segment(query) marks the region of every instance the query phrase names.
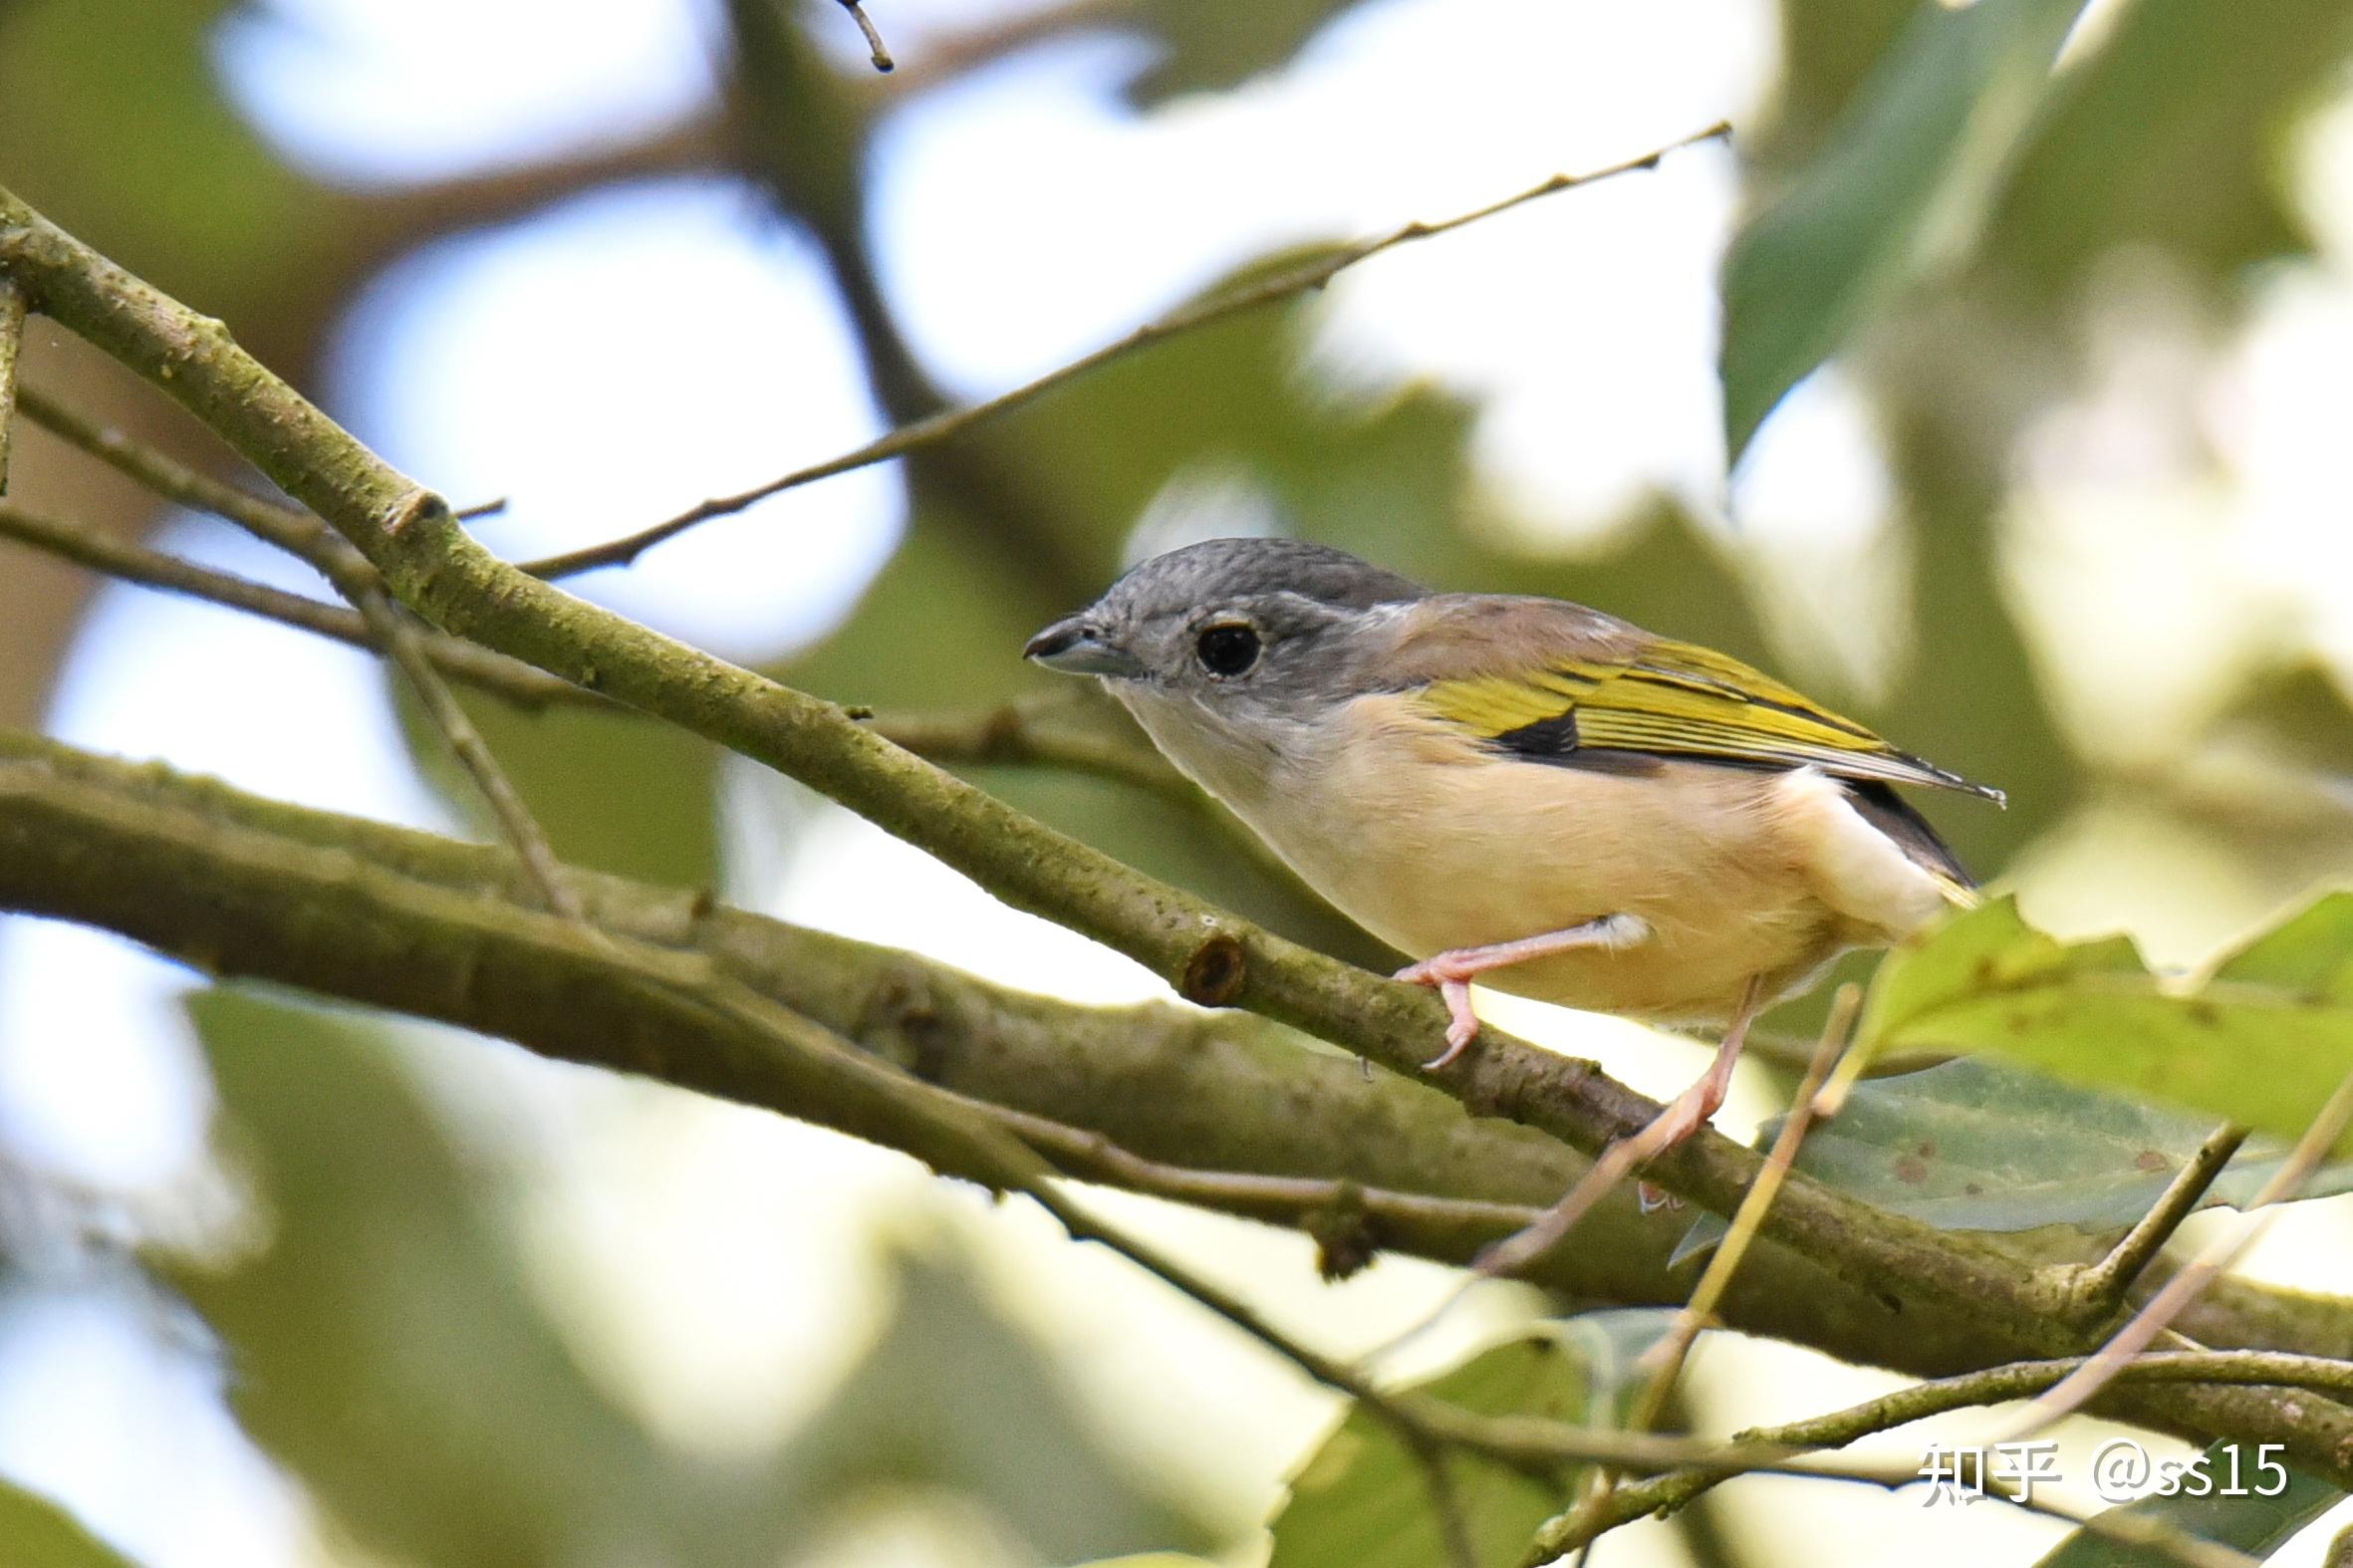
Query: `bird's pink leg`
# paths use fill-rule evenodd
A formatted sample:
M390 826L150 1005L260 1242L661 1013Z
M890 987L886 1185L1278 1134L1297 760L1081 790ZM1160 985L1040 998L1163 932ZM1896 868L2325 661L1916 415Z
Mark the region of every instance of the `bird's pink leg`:
M1514 1274L1548 1252L1621 1178L1693 1135L1720 1108L1752 1019L1761 1008L1764 988L1753 979L1746 987L1709 1070L1634 1135L1610 1145L1587 1173L1539 1219L1488 1249L1473 1265L1479 1274L1490 1276ZM1638 1182L1638 1195L1651 1207Z
M1659 1116L1634 1136L1631 1165L1636 1167L1677 1146L1706 1124L1723 1103L1750 1024L1761 1005L1761 987L1751 981L1706 1073L1662 1110ZM1675 1205L1673 1196L1645 1181L1637 1181L1638 1201L1644 1213Z
M1666 1108L1632 1140L1641 1153L1635 1164L1641 1164L1683 1142L1706 1124L1723 1103L1750 1024L1759 1008L1759 987L1751 981L1707 1071Z
M1483 973L1578 948L1627 945L1649 933L1647 925L1633 915L1612 915L1556 931L1484 946L1448 949L1396 972L1395 979L1438 988L1450 1013L1445 1052L1424 1064L1424 1071L1436 1070L1453 1061L1477 1035L1480 1026L1469 1004L1468 981Z

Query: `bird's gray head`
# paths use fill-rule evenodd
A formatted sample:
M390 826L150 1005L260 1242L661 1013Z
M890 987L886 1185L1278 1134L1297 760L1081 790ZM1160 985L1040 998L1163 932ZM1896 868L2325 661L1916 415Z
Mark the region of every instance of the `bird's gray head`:
M1335 549L1284 539L1234 538L1201 542L1147 560L1123 576L1091 607L1046 628L1029 642L1024 655L1046 666L1219 706L1245 701L1270 708L1327 701L1351 687L1370 649L1361 634L1395 607L1427 596L1422 586Z

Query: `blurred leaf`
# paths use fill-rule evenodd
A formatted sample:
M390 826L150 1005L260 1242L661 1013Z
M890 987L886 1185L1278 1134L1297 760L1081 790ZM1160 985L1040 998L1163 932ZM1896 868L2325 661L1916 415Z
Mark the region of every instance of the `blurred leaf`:
M996 597L968 592L972 569L963 535L944 528L915 526L841 626L813 648L782 661L772 672L795 686L838 700L888 710L931 710L997 701L1016 683L1032 677L1020 661L1021 647L1039 627Z
M1354 1408L1291 1479L1289 1495L1273 1518L1273 1568L1424 1568L1448 1561L1424 1469L1385 1424ZM1672 1315L1646 1310L1574 1319L1488 1350L1416 1389L1476 1413L1545 1417L1585 1426L1612 1422L1632 1359ZM1581 1471L1551 1483L1454 1454L1445 1461L1480 1565L1517 1562L1534 1531L1570 1500Z
M2343 1496L2337 1488L2292 1470L2284 1470L2285 1487L2277 1496L2149 1497L2108 1511L2166 1524L2196 1537L2265 1560ZM2037 1568L2173 1568L2181 1559L2160 1549L2137 1547L2079 1529L2037 1563ZM2258 1470L2253 1456L2232 1454L2232 1444L2216 1443L2200 1457L2215 1487L2232 1484L2248 1489L2273 1483L2271 1474Z
M1243 6L1204 5L1198 0L1144 0L1144 16L1163 46L1163 53L1130 85L1130 97L1146 107L1181 94L1229 87L1285 63L1331 18L1351 7L1356 0L1258 0Z
M1925 4L1856 94L1820 155L1789 191L1753 217L1733 241L1725 262L1722 372L1727 452L1734 464L1772 406L1890 299L1961 256L1982 219L1982 210L2050 81L2050 66L2083 0L1980 0L1964 9Z
M670 886L714 887L718 878L717 809L718 748L682 730L630 714L555 707L532 713L488 697L460 691L460 699L493 756L515 784L562 859L590 868ZM421 771L482 838L500 838L497 824L473 781L458 765L438 731L428 728L404 685L395 684L404 736Z
M221 18L239 7L226 0L21 0L0 8L0 146L10 149L9 184L114 258L208 312L226 312L238 302L267 299L267 279L294 285L294 270L317 258L306 244L287 245L326 202L278 159L222 98L211 63L211 38Z
M2254 986L2301 996L2315 1003L2353 1005L2353 893L2329 893L2244 945L2216 968L2213 983Z
M130 1562L89 1533L59 1504L0 1479L0 1556L10 1568L131 1568Z
M513 1238L492 1219L485 1193L392 1063L386 1032L359 1021L217 988L189 999L237 1145L256 1163L276 1230L266 1250L218 1273L175 1266L172 1279L228 1346L231 1405L254 1437L302 1477L345 1526L374 1549L433 1568L550 1568L589 1560L769 1567L805 1522L794 1515L770 1461L723 1462L668 1450L589 1382L536 1304Z
M995 1511L1057 1561L1152 1547L1199 1548L1215 1544L1200 1521L1105 1450L1061 1390L1048 1355L997 1317L962 1275L935 1261L904 1267L898 1317L821 1416L774 1450L723 1460L666 1447L588 1380L535 1302L515 1241L494 1218L493 1201L394 1067L387 1033L356 1021L217 988L191 999L237 1146L258 1166L276 1228L268 1249L219 1274L178 1267L173 1278L230 1349L232 1406L255 1437L302 1477L344 1524L374 1549L433 1568L548 1568L596 1560L764 1568L817 1542L828 1523L872 1489L924 1484L952 1488Z
M1603 1308L1549 1321L1547 1327L1575 1350L1586 1369L1591 1388L1588 1422L1622 1427L1644 1387L1640 1360L1668 1332L1680 1314L1680 1308L1656 1307Z
M1471 412L1465 404L1423 386L1374 400L1338 395L1300 362L1317 303L1310 298L1176 335L1142 352L1128 354L996 422L990 434L1055 504L1054 518L1086 527L1063 546L1106 584L1118 570L1139 517L1179 477L1199 493L1184 522L1196 537L1276 522L1297 535L1384 558L1386 541L1452 544L1465 485L1464 445ZM1199 297L1214 298L1324 252L1309 247L1268 257L1206 287ZM1241 506L1229 525L1218 512ZM1410 572L1412 563L1384 562Z
M1918 11L1920 0L1782 0L1778 7L1781 73L1770 114L1759 134L1742 126L1739 144L1753 176L1760 161L1777 170L1814 156L1857 91Z
M2016 1231L2063 1224L2095 1229L2125 1228L2147 1210L2216 1126L1984 1059L1960 1058L1921 1071L1859 1083L1838 1116L1810 1130L1794 1168L1879 1207L1949 1229ZM2285 1152L2276 1146L2244 1151L2213 1185L2205 1204L2243 1205L2280 1166ZM2353 1190L2353 1164L2316 1171L2304 1189L2309 1197ZM1759 1130L1758 1147L1768 1147L1785 1119L1775 1118Z
M1044 1348L1005 1321L978 1292L968 1271L950 1260L903 1251L898 1258L897 1311L866 1360L835 1393L823 1414L794 1440L795 1484L809 1510L854 1507L861 1491L935 1486L984 1501L1048 1561L1067 1562L1148 1550L1206 1551L1219 1544L1199 1516L1136 1466L1111 1452L1079 1408Z
M2197 988L2171 984L2148 970L2128 937L2069 944L2030 928L2006 897L1951 920L1918 946L1900 950L1883 963L1867 1000L1859 1038L1865 1050L1991 1051L2070 1081L2199 1111L2292 1141L2302 1134L2353 1063L2353 1004L2341 999L2336 978L2353 959L2353 904L2335 897L2282 927L2275 947L2260 937ZM2295 975L2295 984L2260 976Z
M2304 230L2289 208L2284 149L2292 124L2335 84L2353 37L2353 12L2340 0L2272 0L2261 6L2214 4L2209 0L2136 0L2116 11L2113 34L2068 79L2031 136L1992 215L1984 246L1986 264L2005 283L2052 294L2078 279L2088 265L2119 245L2156 247L2202 275L2220 280L2248 262L2305 248Z
M2235 701L2210 725L2211 738L2246 745L2286 765L2309 770L2340 786L2353 778L2353 703L2333 672L2314 659L2303 659L2288 665L2265 669L2253 677Z

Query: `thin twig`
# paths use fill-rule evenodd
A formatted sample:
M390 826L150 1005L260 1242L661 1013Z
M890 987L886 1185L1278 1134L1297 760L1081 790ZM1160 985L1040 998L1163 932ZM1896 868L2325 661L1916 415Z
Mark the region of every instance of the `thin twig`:
M89 525L35 513L14 502L0 501L0 536L131 584L186 596L371 652L382 652L359 612L204 567L140 546ZM537 708L552 704L578 704L616 712L626 711L601 696L507 656L446 636L424 634L426 655L445 673L524 707Z
M690 989L673 980L667 983L752 1027L810 1062L835 1084L863 1090L875 1115L892 1119L896 1145L936 1163L944 1156L958 1162L953 1168L1036 1200L1075 1239L1097 1241L1149 1271L1290 1362L1315 1381L1348 1396L1419 1454L1455 1446L1512 1467L1538 1470L1591 1461L1602 1450L1623 1449L1617 1433L1595 1433L1551 1420L1478 1417L1424 1395L1391 1394L1345 1365L1274 1327L1239 1298L1152 1246L1107 1223L1060 1189L1052 1166L1004 1128L972 1113L961 1097L899 1073L810 1020L788 1010L698 958L698 979Z
M314 516L209 476L114 428L87 417L39 390L23 388L19 405L27 417L160 498L220 517L305 560L318 539L336 537Z
M1146 1159L1103 1135L1030 1113L965 1096L956 1096L975 1113L994 1119L1075 1178L1111 1181L1125 1189L1288 1223L1302 1223L1319 1214L1353 1210L1377 1233L1384 1221L1417 1226L1446 1225L1459 1231L1509 1233L1542 1211L1534 1206L1400 1190L1326 1178L1205 1170Z
M861 0L838 0L844 9L854 18L869 48L871 62L878 73L888 75L896 69L896 64L879 31L864 9Z
M503 514L510 504L509 497L501 496L489 500L453 509L452 516L463 523Z
M1126 736L1113 732L1114 714L1102 711L1109 703L1089 692L1076 696L1059 691L981 707L923 712L882 712L865 719L871 729L919 756L943 764L1041 765L1087 774L1145 789L1190 809L1207 798L1129 725Z
M1919 1383L1846 1409L1780 1426L1743 1431L1730 1439L1737 1444L1803 1450L1838 1447L1939 1415L2025 1398L2051 1388L2090 1363L2090 1357L2010 1363L1960 1376ZM2123 1366L2116 1380L2122 1383L2245 1385L2301 1389L2337 1395L2353 1394L2353 1362L2260 1351L2152 1352ZM1620 1486L1592 1517L1580 1519L1577 1533L1554 1543L1564 1552L1630 1521L1680 1507L1730 1476L1720 1471L1692 1468L1661 1473Z
M1742 1199L1694 1290L1665 1335L1643 1355L1650 1373L1627 1418L1630 1430L1651 1431L1669 1403L1699 1330L1713 1324L1716 1309L1791 1169L1798 1150L1813 1121L1813 1099L1851 1038L1862 989L1851 981L1838 987L1789 1112L1758 1176ZM1529 1560L1549 1560L1567 1548L1553 1545L1554 1537L1574 1537L1589 1545L1594 1534L1576 1535L1583 1520L1603 1508L1619 1480L1614 1471L1598 1467L1584 1495L1570 1512L1546 1524L1532 1543Z
M1135 0L1063 0L1059 3L992 11L969 28L926 36L918 54L903 65L888 81L867 84L878 106L895 105L1042 43L1088 31L1139 23L1144 8Z
M550 909L573 919L583 918L582 906L547 838L436 667L424 629L391 599L376 568L356 548L312 514L273 503L196 472L116 431L106 429L28 389L23 403L28 416L162 497L211 512L305 562L327 579L361 617L369 642L381 650L412 687L429 719L489 807Z
M278 939L238 923L255 917L256 898L235 890L315 885L329 901L284 929L345 965L348 921L369 934L352 945L375 952L357 971L338 969L347 995L400 1007L413 974L411 955L455 958L468 981L432 988L423 1015L511 1032L518 1019L510 1006L478 1014L482 986L497 991L504 977L531 976L530 989L578 999L599 1021L557 1040L525 1030L518 1036L563 1059L628 1069L653 1068L673 1083L816 1121L896 1147L977 1180L996 1181L992 1169L961 1162L916 1134L938 1122L877 1121L869 1081L810 1073L808 1058L788 1049L744 1048L742 1019L715 1030L677 1000L707 984L704 970L680 965L718 957L681 947L674 914L648 927L630 919L613 884L599 883L599 910L615 910L626 942L598 942L593 933L495 894L471 871L444 885L370 867L370 856L332 838L281 839L273 825L291 809L252 802L270 815L248 826L221 811L228 793L213 785L195 788L194 812L165 807L166 822L145 823L92 783L111 774L149 774L94 759L81 764L38 742L22 752L30 766L0 766L0 884L48 854L81 872L96 840L74 848L63 826L76 822L128 831L104 838L120 857L149 831L204 850L218 868L200 884L220 890L182 943L162 927L133 926L165 949L257 974L275 974L266 955ZM1543 1474L1598 1460L1635 1470L1764 1468L1900 1486L1913 1477L1910 1467L1885 1462L1819 1461L1751 1445L1699 1442L1505 1418L1481 1418L1398 1396L1433 1437ZM2189 1357L2190 1366L2139 1368L2138 1376L2284 1387L2353 1387L2353 1365L2292 1356ZM362 824L363 841L404 864L431 842L425 837ZM420 873L478 862L493 852L452 845L417 862ZM145 909L143 875L122 882L132 909ZM413 919L441 927L443 935L410 945ZM38 904L29 907L67 915L73 909Z
M17 401L19 361L29 303L25 291L11 279L0 275L0 496L7 492L13 416Z
M2005 1441L2036 1433L2081 1408L2163 1332L2262 1234L2276 1214L2262 1211L2293 1197L2353 1122L2353 1073L2346 1075L2286 1159L2251 1199L2229 1233L2214 1242L2162 1286L2136 1315L2074 1373L2034 1402L2004 1437Z
M426 716L476 786L552 912L585 925L585 907L543 829L428 655L422 631L404 608L395 604L375 581L354 583L347 593L390 658L407 680Z
M1795 1157L1813 1122L1811 1099L1850 1040L1861 999L1861 987L1849 981L1835 992L1818 1044L1787 1116L1758 1176L1736 1209L1725 1234L1669 1333L1644 1356L1654 1368L1629 1422L1637 1430L1648 1430L1664 1407L1699 1329L1713 1323L1715 1310L1793 1167Z
M1528 189L1446 219L1412 222L1382 235L1345 246L1320 259L1184 307L1142 326L1118 340L991 398L915 420L854 450L734 494L709 499L655 525L616 540L522 564L523 571L550 581L605 567L628 565L647 550L712 518L729 515L786 490L884 461L960 433L971 426L1024 405L1050 390L1132 352L1170 338L1323 288L1344 271L1387 250L1455 230L1551 194L1657 166L1667 154L1732 133L1728 123L1719 123L1636 158L1578 174L1556 174Z
M2157 1201L2102 1260L2081 1270L2071 1285L2077 1312L2084 1321L2095 1322L2115 1311L2129 1290L2206 1195L2248 1135L2243 1128L2223 1126L2206 1140L2175 1176Z
M235 343L224 328L142 283L0 188L0 267L26 286L37 309L146 379L370 556L403 600L438 625L598 689L805 782L973 877L995 894L1101 939L1202 995L1299 1025L1405 1075L1416 1071L1443 1006L1423 990L1375 981L1059 835L864 730L834 705L771 681L550 588L490 556L450 519L440 498L381 460ZM1953 1313L2010 1345L2053 1346L2066 1336L2002 1249L1885 1213L1802 1178L1791 1181L1767 1218L1765 1233L1827 1266L1848 1283ZM1659 1110L1589 1064L1547 1054L1493 1030L1480 1051L1436 1086L1480 1114L1507 1116L1591 1151ZM1692 1200L1729 1212L1761 1162L1704 1129L1652 1166L1652 1177ZM2208 1423L2282 1423L2317 1469L2338 1474L2335 1405L2285 1414L2269 1396L2216 1390L2187 1403ZM1622 1464L1626 1447L1591 1455Z

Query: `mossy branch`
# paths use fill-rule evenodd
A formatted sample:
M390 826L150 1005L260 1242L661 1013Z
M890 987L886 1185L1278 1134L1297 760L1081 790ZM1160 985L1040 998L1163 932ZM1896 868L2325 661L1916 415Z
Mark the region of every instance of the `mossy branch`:
M70 328L169 394L367 557L394 597L441 629L673 723L796 778L954 866L1005 900L1121 949L1202 1004L1240 1006L1308 1030L1412 1078L1443 1022L1438 1001L1276 937L1043 826L883 739L842 711L583 602L496 559L468 536L440 497L392 468L236 344L223 324L193 312L107 260L0 190L0 274L22 288L32 308ZM1792 1178L1761 1231L1859 1291L1882 1295L1903 1312L1952 1312L2016 1354L2070 1354L2087 1344L2085 1328L2059 1312L2069 1282L1985 1244L1884 1213L1803 1178ZM1584 1062L1562 1058L1490 1029L1458 1064L1431 1080L1477 1115L1510 1117L1591 1153L1649 1122L1659 1109ZM2181 1425L2251 1440L2279 1440L2320 1473L2353 1475L2353 1411L2311 1398L2289 1402L2236 1390L2193 1389L2175 1395ZM1652 1166L1651 1179L1717 1212L1728 1212L1758 1170L1757 1156L1712 1133L1694 1138ZM498 1012L593 979L516 960L479 1026L499 1033ZM357 954L322 954L324 989L369 1000ZM661 1066L662 1035L629 1041L630 1067ZM258 917L286 867L245 890Z
M394 595L438 627L639 708L792 776L967 874L1002 899L1125 951L1198 1003L1244 1006L1320 1035L1400 1074L1416 1075L1442 1031L1443 1007L1425 990L1391 983L1277 937L1049 829L872 733L834 704L798 692L584 602L493 557L460 528L443 499L392 468L236 344L225 327L170 300L0 192L0 269L24 285L36 306L161 388L289 493L333 525L379 568ZM2042 1290L1997 1254L1793 1180L1765 1231L1801 1247L1856 1283L1915 1298L1965 1300L2031 1347L2062 1352L2079 1347L2050 1320ZM1583 1062L1539 1050L1491 1028L1476 1049L1435 1080L1475 1112L1527 1122L1591 1153L1650 1121L1658 1108ZM1711 1133L1691 1139L1651 1169L1653 1182L1727 1212L1759 1167L1755 1155Z
M1295 1036L1242 1014L1204 1014L1161 1004L1092 1008L999 988L928 960L718 907L693 894L571 869L567 871L598 930L712 962L732 980L980 1108L1073 1175L1309 1232L1336 1266L1394 1249L1459 1265L1530 1217L1578 1176L1586 1163L1549 1138L1503 1122L1474 1120L1435 1089L1389 1075L1365 1080L1345 1058L1302 1050ZM541 913L534 889L512 853L266 800L164 768L93 756L45 739L0 732L0 906L112 928L215 973L259 977L506 1037L553 1058L630 1071L888 1142L890 1130L825 1097L741 1035L617 972L615 955ZM1759 1243L1717 1308L1725 1325L1928 1377L1955 1375L2009 1360L2015 1350L1952 1305L1902 1306L1842 1283L1788 1247ZM1590 1215L1579 1246L1559 1249L1537 1274L1544 1285L1576 1299L1649 1306L1683 1299L1691 1271L1670 1261L1688 1218L1642 1210L1622 1191ZM2225 1281L2184 1327L2208 1343L2344 1357L2348 1304ZM2315 1445L2339 1440L2320 1399L2292 1417L2259 1391L2128 1387L2112 1391L2108 1412L2191 1436L2270 1440L2316 1417Z

